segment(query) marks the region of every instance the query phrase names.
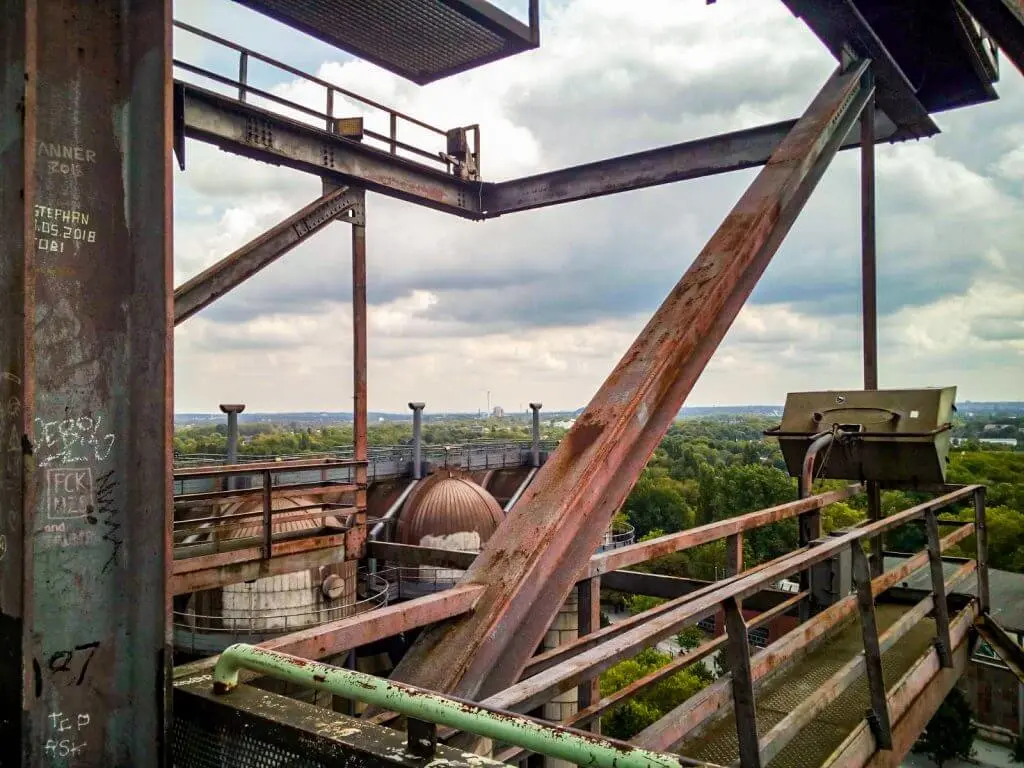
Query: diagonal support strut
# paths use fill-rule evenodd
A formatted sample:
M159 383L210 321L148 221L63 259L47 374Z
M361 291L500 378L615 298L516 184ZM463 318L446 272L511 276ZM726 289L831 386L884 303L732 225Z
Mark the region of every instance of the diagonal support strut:
M596 547L604 531L795 220L838 147L854 125L872 92L866 60L834 73L616 367L510 515L464 576L463 583L487 585L474 612L425 630L397 668L393 678L472 699L491 695L516 681Z
M361 201L360 192L346 187L340 187L320 197L174 290L174 324L178 325L242 283L323 228L327 224L357 207Z

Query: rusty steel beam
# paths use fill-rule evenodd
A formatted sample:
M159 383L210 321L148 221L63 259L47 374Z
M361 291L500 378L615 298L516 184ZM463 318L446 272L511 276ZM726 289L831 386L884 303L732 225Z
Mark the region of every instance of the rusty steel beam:
M238 286L357 205L357 201L346 187L340 187L315 200L175 289L174 294L174 324L178 325Z
M850 131L872 90L861 82L869 65L865 62L833 75L629 350L518 502L515 515L507 517L463 579L468 583L485 583L489 587L474 615L425 631L395 670L395 678L468 697L487 696L511 685L520 675L558 609L600 541L604 531L789 230L841 142Z
M856 495L864 489L861 484L852 484L845 488L808 497L731 518L710 523L594 555L591 559L585 575L589 577L623 569L662 556L716 541L771 523L789 519Z
M170 480L172 420L171 319L171 191L170 0L93 0L9 0L0 16L0 253L0 649L0 760L6 768L63 765L168 766L170 640L165 582L170 556Z
M483 198L485 212L488 217L543 207L763 166L798 121L789 120L709 137L497 183L485 184ZM875 143L901 141L904 137L884 114L880 114L874 128ZM852 134L842 142L840 149L858 148L865 139L862 135Z
M483 590L481 586L457 586L451 589L284 635L261 643L260 647L314 660L322 659L454 616L472 611ZM211 672L219 657L215 656L175 668L174 676L179 679Z
M187 137L213 144L224 150L250 158L311 173L338 184L347 184L471 219L482 219L480 207L481 186L479 182L464 181L452 175L320 129L182 82L176 82L175 86L180 97L184 132Z
M755 682L761 682L789 668L828 639L850 617L857 611L858 604L856 595L852 595L831 606L781 638L752 659L752 675ZM693 735L727 713L731 699L730 680L725 676L699 692L638 735L634 741L653 749L674 750L684 739ZM928 564L928 552L924 551L909 559L896 568L871 581L872 596L877 596L906 578L909 574ZM942 541L942 548L946 550L973 533L973 525L967 525L946 536Z
M356 490L354 496L356 509L355 524L363 533L358 551L348 547L348 557L362 559L365 555L368 464L368 422L367 377L368 363L367 266L365 212L365 190L359 189L355 193L359 208L363 211L363 217L351 224L351 246L353 341L352 361L353 369L353 454L356 462L355 475Z
M1024 2L1020 0L960 0L961 3L991 36L1006 56L1024 73Z
M310 659L320 659L449 618L471 612L484 591L480 585L458 585L450 589L369 612L286 635L261 643L261 647Z

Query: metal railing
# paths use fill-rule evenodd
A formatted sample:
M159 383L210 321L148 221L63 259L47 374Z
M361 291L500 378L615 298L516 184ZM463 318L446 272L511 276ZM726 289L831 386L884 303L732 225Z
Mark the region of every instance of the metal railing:
M427 444L422 446L422 460L435 465L470 470L511 468L530 465L532 441L482 441L450 445ZM275 465L268 468L277 483L315 483L323 470L328 480L336 482L350 482L355 478L351 468L341 464L326 471L319 465L304 472L287 466L296 462L355 461L350 445L325 451L285 455L238 455L236 466L259 464ZM189 469L223 466L226 458L223 454L196 453L175 455L174 496L222 489L216 484L217 473L188 473ZM370 446L368 450L367 475L370 481L407 474L413 460L413 448L411 444ZM541 452L551 452L558 446L558 440L543 440L540 444ZM252 477L253 487L260 487L255 472L247 472Z
M429 566L390 565L378 571L377 575L387 581L391 588L391 594L397 599L411 599L453 588L459 581L465 572L458 569Z
M263 559L271 557L274 542L315 535L326 528L335 533L342 533L351 526L351 516L360 511L354 506L336 502L292 503L280 507L283 491L290 496L310 498L344 494L358 489L351 481L352 471L362 463L351 459L307 459L287 462L256 462L240 465L179 468L174 471L175 484L192 480L205 481L220 489L182 493L175 496L175 519L173 523L173 537L176 560L260 545ZM259 508L252 511L223 514L224 504L259 503Z
M602 552L619 548L631 545L635 542L635 527L629 523L619 522L613 522L604 535L603 541L596 552Z
M193 653L217 653L233 643L244 642L262 642L271 638L346 618L384 607L396 596L391 584L380 574L372 574L360 568L354 593L356 599L352 602L298 610L279 608L259 608L253 605L248 608L225 608L218 614L200 614L192 610L174 611L172 616L175 650ZM271 595L306 593L313 599L321 599L314 594L321 590L317 584L309 587L282 592L264 593ZM253 590L249 592L253 601L260 592Z
M246 669L280 680L326 691L338 696L384 708L408 716L408 752L424 759L432 758L437 748L437 724L460 729L504 743L523 747L543 755L597 768L652 768L658 766L677 768L692 762L678 756L660 753L555 726L520 715L497 711L398 682L250 646L238 645L226 649L218 661L213 674L214 692L227 695L238 683L240 670Z
M237 71L231 75L221 74L175 58L173 64L178 73L189 73L204 82L228 88L228 95L243 103L250 103L250 96L263 101L257 106L279 112L285 111L285 116L322 126L329 132L335 132L335 120L340 117L352 117L352 114L338 115L338 108L346 102L371 118L387 120L387 133L364 128L361 136L376 148L423 163L427 161L449 173L461 174L457 159L448 154L448 137L451 131L442 129L265 55L181 21L174 21L174 28L216 46L221 51L231 51L237 58ZM279 80L282 73L315 87L318 102L323 107L314 108L252 84L249 65L255 61L273 69ZM452 129L472 134L473 167L468 178L478 178L480 163L480 127L475 124ZM403 135L411 129L420 136L433 138L437 146L429 148L398 138L404 125Z

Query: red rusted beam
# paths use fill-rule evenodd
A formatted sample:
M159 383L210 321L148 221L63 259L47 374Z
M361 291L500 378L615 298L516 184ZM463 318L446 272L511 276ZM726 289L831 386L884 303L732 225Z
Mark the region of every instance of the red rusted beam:
M353 443L354 459L358 462L355 471L355 481L359 488L355 491L356 527L360 529L365 528L367 503L368 417L367 384L367 277L365 209L365 192L360 189L353 193L358 205L364 212L363 219L351 224L353 340ZM358 551L350 550L347 556L362 558L365 554L365 536L363 534Z
M309 659L321 659L454 616L471 611L483 591L482 585L454 586L448 590L342 619L278 637L260 644L261 647ZM218 657L214 656L176 668L175 677L208 673L216 664Z
M516 514L507 517L465 576L465 582L485 584L488 588L473 615L425 631L397 668L393 677L435 690L472 698L489 696L515 682L600 541L602 535L798 215L841 142L850 131L872 90L862 82L868 65L862 62L832 76L628 351L517 504Z
M457 585L451 589L363 614L283 636L261 643L260 647L283 652L309 659L322 659L388 637L449 618L471 612L484 591L481 585Z
M714 522L591 556L586 574L591 576L618 570L662 556L723 539L772 523L792 518L854 496L864 490L861 484L853 484L845 488L816 495L727 519ZM740 550L738 562L743 562ZM738 546L742 546L741 535Z
M235 288L352 208L356 204L346 187L340 187L323 195L175 289L174 294L174 325L179 324Z

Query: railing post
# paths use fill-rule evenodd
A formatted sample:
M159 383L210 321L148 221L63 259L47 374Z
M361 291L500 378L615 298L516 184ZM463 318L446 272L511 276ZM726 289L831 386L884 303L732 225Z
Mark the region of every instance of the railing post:
M422 759L432 758L436 752L437 740L437 727L435 723L425 721L410 717L407 721L407 743L409 751L413 754Z
M851 543L853 574L856 585L864 648L866 675L868 679L870 707L866 717L879 749L886 750L892 749L892 735L882 666L878 632L871 583L870 566L859 541Z
M390 141L390 152L393 154L397 154L397 114L394 112L390 112L390 131L389 135Z
M739 601L730 598L724 602L725 622L728 637L727 654L732 677L734 708L739 749L739 763L744 768L761 768L758 733L757 729L755 699L751 669L747 627L743 618Z
M979 606L981 614L987 614L990 609L990 600L987 552L987 531L985 502L986 490L983 486L978 488L974 491L976 552L977 574L977 583Z
M239 67L239 101L245 103L247 100L247 78L248 62L249 54L245 51L240 52Z
M743 532L738 532L727 537L726 542L726 563L727 577L733 576L743 571Z
M946 598L945 583L942 565L942 556L936 511L927 511L925 516L927 540L934 606L934 616L937 633L936 645L941 666L945 668L953 667L950 634L948 606Z
M326 111L327 123L326 128L328 131L332 131L334 124L333 112L334 110L334 88L328 88L326 95Z
M272 476L270 470L263 471L263 491L262 495L263 505L263 545L264 551L263 555L265 559L270 559L272 555Z
M583 637L600 629L600 576L581 581L577 585L578 609L578 636ZM578 688L578 706L581 711L600 700L599 675L583 681ZM600 733L600 718L596 718L586 727L594 733Z

